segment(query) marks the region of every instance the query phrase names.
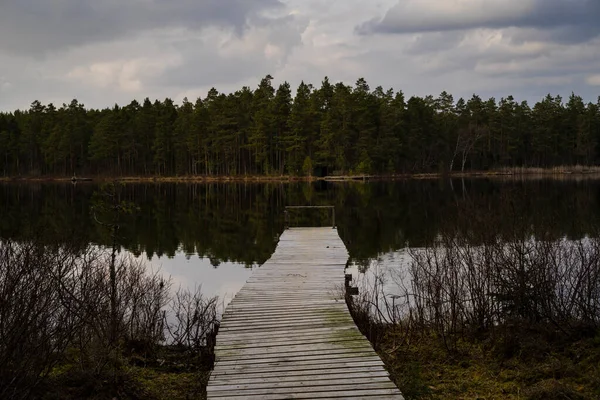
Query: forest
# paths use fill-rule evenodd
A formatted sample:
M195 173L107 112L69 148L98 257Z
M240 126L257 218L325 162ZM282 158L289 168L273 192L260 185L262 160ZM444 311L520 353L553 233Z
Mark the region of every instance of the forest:
M549 95L531 107L526 101L519 102L512 97L485 100L475 94L469 99L455 99L447 91L435 96L406 98L402 91L386 90L378 86L373 91L363 77L352 86L323 79L320 88L301 82L294 94L288 82L274 88L272 76L266 75L254 91L249 86L228 94L211 89L205 98L175 104L171 99L134 101L127 105L103 109L88 109L76 99L59 107L34 101L28 110L0 113L0 173L6 177L63 176L87 174L98 176L176 176L305 175L445 173L457 171L483 171L507 167L536 167L547 168L566 165L595 165L600 163L600 100L588 103L573 93L566 102L559 96Z

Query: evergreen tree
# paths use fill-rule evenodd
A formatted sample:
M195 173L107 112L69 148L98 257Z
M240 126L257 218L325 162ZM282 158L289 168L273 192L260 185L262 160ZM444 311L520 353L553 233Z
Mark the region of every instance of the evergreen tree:
M313 88L302 81L297 90L292 106L288 124L288 135L284 139L287 162L288 173L294 175L299 175L302 167L302 155L306 153L306 144L315 128L314 123L310 97Z
M291 89L289 83L286 82L280 85L276 93L272 104L272 108L274 131L274 136L273 140L274 146L274 153L270 164L274 166L281 175L285 172L285 166L286 142L288 141L290 128L289 124L292 102Z
M272 164L271 166L274 130L274 121L272 111L272 103L274 95L274 89L272 85L273 76L267 75L261 82L258 88L254 93L252 111L252 126L249 139L250 146L253 154L257 173L271 174Z
M174 161L173 142L175 123L177 119L177 111L172 100L168 98L162 103L156 101L154 107L157 112L154 140L152 148L154 156L154 165L155 171L158 175L174 173Z
M340 82L332 84L326 76L317 90L303 81L298 87L293 100L290 86L286 81L274 89L272 76L266 75L255 90L245 87L228 95L213 89L193 103L186 99L178 106L170 99L152 102L147 97L141 105L135 100L123 107L118 105L101 110L87 109L76 99L58 108L35 100L27 110L0 113L0 171L5 176L93 174L128 175L188 175L304 174L361 173L388 174L411 172L441 172L492 169L506 167L551 167L577 164L589 166L600 164L600 100L588 103L573 93L566 102L559 96L548 95L532 107L526 102L517 102L514 97L484 99L474 94L467 102L443 91L439 96L412 97L407 102L403 93L377 87L373 91L362 77L352 87Z

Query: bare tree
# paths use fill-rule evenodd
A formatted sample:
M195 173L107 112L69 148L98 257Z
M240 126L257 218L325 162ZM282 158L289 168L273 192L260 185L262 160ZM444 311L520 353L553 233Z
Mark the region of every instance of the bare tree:
M195 291L184 290L180 288L174 296L170 304L170 316L171 320L167 324L167 329L171 343L181 348L187 349L191 356L196 356L201 355L204 350L214 344L210 343L211 337L216 331L218 327L218 320L217 311L218 297L208 298L204 297L201 292L201 287L196 287Z
M485 130L474 125L470 125L467 129L461 129L458 131L455 149L452 156L450 166L450 172L453 170L456 157L460 155L461 159L461 172L464 172L465 167L467 160L475 145L485 134Z

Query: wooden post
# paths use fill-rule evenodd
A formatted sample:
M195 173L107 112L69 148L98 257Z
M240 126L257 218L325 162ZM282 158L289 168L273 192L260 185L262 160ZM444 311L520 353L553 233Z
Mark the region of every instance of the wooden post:
M347 287L346 289L346 293L349 295L357 295L359 294L359 290L358 287Z
M352 274L345 274L345 286L346 288L350 287L350 286L352 279Z

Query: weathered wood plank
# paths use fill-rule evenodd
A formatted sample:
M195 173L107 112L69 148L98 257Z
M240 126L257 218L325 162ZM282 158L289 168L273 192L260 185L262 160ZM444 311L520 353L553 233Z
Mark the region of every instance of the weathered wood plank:
M231 392L227 395L209 396L211 399L222 400L238 400L251 398L257 400L269 400L292 399L351 399L355 400L368 399L376 399L380 400L391 399L403 399L397 388L391 389L366 389L352 388L354 389L344 391L340 390L336 391L297 393L286 393L284 397L280 394L269 394L252 396L242 393Z
M352 331L353 326L349 324L344 326L317 328L310 328L294 330L285 330L265 332L257 331L250 331L237 333L235 330L228 332L221 331L222 336L218 342L219 344L232 341L239 342L243 342L247 340L254 340L259 339L263 345L270 340L276 340L280 339L287 340L293 337L301 338L301 337L330 334L333 335L342 335L343 333Z
M300 317L296 319L277 320L275 319L269 320L257 320L254 326L258 327L271 326L279 326L290 327L298 325L321 325L324 323L346 323L348 324L352 322L352 318L340 317L332 318L325 321L321 318L317 317ZM242 320L240 321L230 321L226 324L222 326L224 329L230 329L238 327L243 328L248 326L249 320Z
M308 350L268 353L260 354L264 357L296 357L306 355L306 356L315 355L334 355L338 354L342 355L359 354L373 354L372 349L366 346L364 347L347 348L343 347L335 348L324 348L316 350L312 349ZM224 352L216 358L220 361L223 360L233 360L237 359L240 360L257 358L256 354L251 352Z
M327 360L337 360L347 358L373 357L372 351L366 350L361 350L353 352L341 352L336 354L326 353L312 355L304 353L300 353L292 354L288 353L284 354L279 353L271 355L265 355L261 357L246 355L246 357L220 357L217 361L224 365L233 364L258 364L271 363L285 361L295 362L298 361L316 361L327 362Z
M286 337L290 337L296 334L301 335L301 334L321 332L335 332L346 331L356 327L353 325L349 325L347 326L343 326L319 328L311 328L290 330L286 330L266 332L256 332L252 331L246 332L240 332L239 334L235 331L231 331L230 333L222 332L219 333L219 344L222 337L224 339L237 339L241 340L248 338L262 337L266 342L271 338Z
M348 259L348 254L336 230L329 228L288 229L281 237L276 251L268 262L256 270L225 311L217 339L215 368L208 384L208 398L221 400L262 399L339 399L343 398L362 399L402 399L400 392L390 380L382 362L366 339L356 328L343 299L344 270Z
M261 384L285 382L302 382L306 380L328 380L333 381L347 379L389 378L387 371L381 370L370 372L361 371L359 372L331 373L319 373L318 375L307 373L303 374L295 373L291 373L291 375L275 376L266 377L257 375L253 377L246 377L249 375L236 375L235 380L227 379L214 379L211 384L214 386L223 386L235 384L241 385L250 384Z
M334 344L340 347L346 348L361 347L369 347L364 345L364 340L354 337L318 337L301 340L293 338L286 341L274 342L276 343L271 342L268 348L272 348L276 351L283 351L287 349L280 347L297 346L302 346L324 344ZM233 343L231 344L221 344L216 347L216 351L225 350L235 350L242 351L248 349L258 349L263 350L267 348L264 344L254 343Z
M280 365L284 364L297 365L305 365L318 364L332 360L338 361L342 360L346 362L356 361L357 360L361 362L378 360L376 359L372 352L359 352L361 353L341 354L329 354L313 356L303 356L299 355L289 356L284 356L277 354L270 356L272 357L266 356L243 359L222 359L218 360L223 366L230 365L241 365L252 364L261 367L267 366L264 364L273 365Z
M290 346L293 350L283 353L279 352L277 348L272 348L268 351L261 352L260 348L230 349L232 350L222 349L221 355L217 356L217 361L230 360L240 360L240 362L245 359L278 358L293 359L297 357L306 356L314 356L323 357L332 356L335 354L351 356L369 354L376 354L367 346L356 345L352 346L339 346L332 348L330 343L324 344L317 344L311 347Z
M230 386L230 390L246 396L253 395L278 394L283 394L303 392L308 393L313 392L353 390L359 387L362 389L392 389L396 386L388 379L383 380L374 380L361 383L360 386L354 382L345 383L343 384L333 382L326 382L326 384L317 385L312 382L305 386L297 385L272 385L272 387L265 387L261 385L258 388L251 385L238 386L236 389L234 385ZM210 388L209 392L217 396L225 391L223 390Z
M223 391L232 391L251 390L275 388L296 388L300 384L301 387L324 387L338 385L338 380L334 379L320 379L316 380L312 379L306 379L299 382L289 381L285 381L260 383L233 384L217 386L211 386L208 391L216 394ZM388 377L382 376L384 377L373 377L347 378L343 380L347 384L360 386L372 383L388 383L390 382Z
M219 384L235 382L243 382L244 380L257 381L272 379L279 381L279 379L293 380L296 379L307 379L308 376L311 379L317 379L320 377L326 377L330 375L334 375L353 376L357 374L364 376L371 374L379 376L382 375L389 376L388 372L381 366L373 366L369 367L359 366L361 367L353 366L353 367L318 370L290 371L277 371L270 374L268 376L260 372L257 373L253 372L215 375L211 376L211 384Z
M336 336L342 337L360 335L359 331L351 328L315 331L310 330L300 331L297 333L292 335L288 334L268 338L271 345L273 345L277 343L292 340L299 340L319 338L325 335ZM230 345L237 344L248 345L256 343L264 347L265 340L265 336L261 335L261 333L256 333L253 335L249 335L244 338L232 335L228 337L224 335L219 341L219 345Z
M259 330L261 331L266 330L274 331L279 330L286 330L290 328L315 328L332 327L341 326L341 323L336 321L322 321L319 323L305 323L287 324L279 325L275 324L269 325L252 325L236 327L229 328L225 327L220 329L220 331L229 333L237 331L242 331L247 332ZM344 324L349 327L349 322Z
M279 312L287 312L302 309L302 312L317 309L320 311L325 311L334 310L338 306L343 312L345 303L338 301L319 301L307 302L305 303L301 301L287 302L266 302L259 306L255 305L257 302L238 303L224 314L226 315L229 313L240 313L244 312L253 313L261 313L266 316Z
M329 362L344 363L359 363L363 365L383 365L383 364L377 355L363 356L357 357L356 355L338 359L329 359L324 358L316 359L310 359L301 361L297 361L297 358L282 358L271 361L266 359L264 363L254 363L246 362L242 363L228 362L230 363L224 362L221 366L221 368L232 370L252 369L257 368L265 369L270 368L276 368L284 366L288 367L289 366L307 367L309 366L318 365Z
M266 318L280 316L280 315L289 316L291 312L298 312L298 315L317 313L336 311L342 312L346 310L346 305L342 303L338 304L333 304L326 307L320 306L304 306L301 311L294 311L298 310L298 306L294 307L279 307L274 309L264 310L251 308L241 309L232 309L228 310L223 314L224 318L231 318L246 317L250 318L257 317L262 317Z
M251 349L229 349L226 347L220 348L216 355L217 359L220 356L219 352L224 356L233 356L236 354L270 354L277 353L284 350L293 351L323 350L334 349L344 349L342 348L353 349L358 348L368 350L373 350L368 344L357 341L358 342L345 343L343 344L337 343L307 344L282 347L281 346L259 347Z

